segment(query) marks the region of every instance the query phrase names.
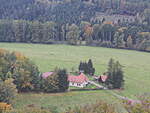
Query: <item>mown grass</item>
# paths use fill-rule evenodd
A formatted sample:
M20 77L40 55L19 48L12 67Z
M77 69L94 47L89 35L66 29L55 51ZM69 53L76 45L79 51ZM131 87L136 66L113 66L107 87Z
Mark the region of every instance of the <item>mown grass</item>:
M126 50L115 49L96 47L79 46L59 45L53 45L31 44L27 44L5 43L0 43L0 48L4 48L13 51L17 51L21 52L27 56L39 66L39 68L42 72L49 71L53 70L56 67L66 68L69 70L73 69L71 68L78 69L79 61L87 61L88 59L92 59L95 67L96 69L96 74L99 75L106 71L107 69L107 64L110 58L114 58L115 60L119 60L120 63L124 66L123 71L124 69L125 79L125 90L123 91L114 91L124 96L126 96L132 98L136 98L136 95L138 95L142 94L146 92L150 92L150 53L134 51ZM36 98L36 95L38 95L39 100L35 100L38 101L34 103L40 104L39 103L46 106L53 103L53 105L57 104L57 106L62 106L63 109L63 107L61 104L69 105L81 103L81 104L85 103L92 102L97 99L102 98L106 98L110 99L111 97L106 94L105 91L95 91L93 96L93 92L84 91L82 92L73 92L77 95L71 97L66 95L70 93L63 94L67 96L63 96L61 100L58 96L52 96L48 94L42 97L40 94L28 94L23 94L18 97L19 101L16 105L18 107L28 104L32 103L32 98ZM30 99L26 102L23 98L28 95ZM59 102L56 102L57 99L60 99ZM68 101L72 101L69 104Z

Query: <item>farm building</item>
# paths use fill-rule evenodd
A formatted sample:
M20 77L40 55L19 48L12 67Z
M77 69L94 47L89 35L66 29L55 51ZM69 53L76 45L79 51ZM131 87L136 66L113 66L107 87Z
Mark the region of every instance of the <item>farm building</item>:
M98 76L94 76L94 78L95 80L103 83L106 82L107 78L108 80L108 76L106 75L102 75Z
M104 83L104 81L105 83L108 77L107 75L102 75L99 77L99 81Z
M42 74L42 78L44 78L45 79L53 74L53 72L46 72Z
M77 76L73 75L68 75L69 86L81 87L85 87L88 83L89 80L87 76L86 78L86 74L85 76L82 72L81 74ZM54 74L52 73L54 72L46 72L42 74L42 78L46 79L48 77Z
M86 74L85 76L82 72L81 74L77 76L71 75L68 76L69 86L81 87L85 87L88 83L89 80L87 76L86 78Z
M118 22L123 23L121 22L126 22L130 23L135 22L136 18L136 16L126 15L116 14L110 15L105 13L97 12L95 16L96 17L94 17L90 20L94 22L98 21L102 22L103 19L105 19L105 22L112 22L114 24L118 24Z

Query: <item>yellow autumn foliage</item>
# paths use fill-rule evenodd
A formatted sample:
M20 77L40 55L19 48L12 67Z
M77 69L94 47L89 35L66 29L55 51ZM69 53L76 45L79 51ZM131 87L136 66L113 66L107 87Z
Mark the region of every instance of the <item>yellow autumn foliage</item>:
M0 48L0 56L5 54L9 52L8 51L4 49Z
M19 52L12 52L13 55L17 57L16 58L19 60L23 60L27 58L21 53ZM8 54L12 53L4 49L0 48L0 56Z
M23 60L27 58L22 54L19 52L13 52L14 56L15 55L18 60Z
M85 29L85 32L87 36L90 36L93 32L93 28L89 26L88 25Z
M150 32L139 32L140 35L150 35Z
M12 107L11 105L6 103L0 102L0 112L4 112L9 111L13 108Z
M112 21L108 21L106 22L103 23L106 24L114 25Z

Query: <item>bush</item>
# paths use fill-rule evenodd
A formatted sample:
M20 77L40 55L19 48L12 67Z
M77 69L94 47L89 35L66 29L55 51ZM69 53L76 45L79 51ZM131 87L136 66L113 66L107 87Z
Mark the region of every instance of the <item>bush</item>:
M108 104L104 102L98 102L98 103L90 105L87 105L83 107L76 107L75 109L71 109L67 110L67 112L65 113L116 113L115 110L115 108L111 105Z
M145 95L140 96L139 101L129 101L131 102L127 101L124 101L124 105L128 112L131 113L150 113L150 95L143 94Z
M0 102L4 102L10 104L12 103L17 94L16 86L13 84L13 80L11 79L7 79L9 80L5 80L3 83L1 80L0 85Z
M50 110L37 108L27 108L25 109L16 110L14 109L12 110L4 113L52 113Z
M58 92L59 90L59 84L58 77L57 73L53 73L53 74L45 79L44 78L43 86L44 92L48 92L46 93L53 92Z
M69 87L68 77L67 72L65 69L58 69L56 68L53 74L48 77L45 79L43 79L43 88L45 92L62 92L67 91L67 90Z

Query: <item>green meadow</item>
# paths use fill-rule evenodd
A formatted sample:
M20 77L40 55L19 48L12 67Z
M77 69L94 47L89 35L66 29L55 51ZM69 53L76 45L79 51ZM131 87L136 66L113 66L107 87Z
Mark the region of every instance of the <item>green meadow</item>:
M96 69L96 75L100 75L107 70L107 65L110 58L112 58L119 61L123 66L124 73L125 77L125 88L123 91L119 91L115 90L113 91L123 96L126 96L130 98L136 99L136 96L145 93L150 92L150 53L135 51L106 48L98 47L79 46L59 45L52 45L32 44L10 43L0 43L0 48L3 48L12 51L18 51L22 53L31 59L35 64L39 66L40 71L43 72L51 71L56 67L66 68L69 71L73 70L71 69L77 70L79 65L80 61L87 61L88 59L92 59L94 66ZM48 107L59 108L60 111L72 106L88 104L96 101L102 99L109 101L112 103L119 101L109 93L109 91L100 90L98 91L73 91L65 93L55 94L31 94L33 93L25 94L19 94L17 100L15 104L16 108L22 108L27 105L30 104L35 104L38 106Z

